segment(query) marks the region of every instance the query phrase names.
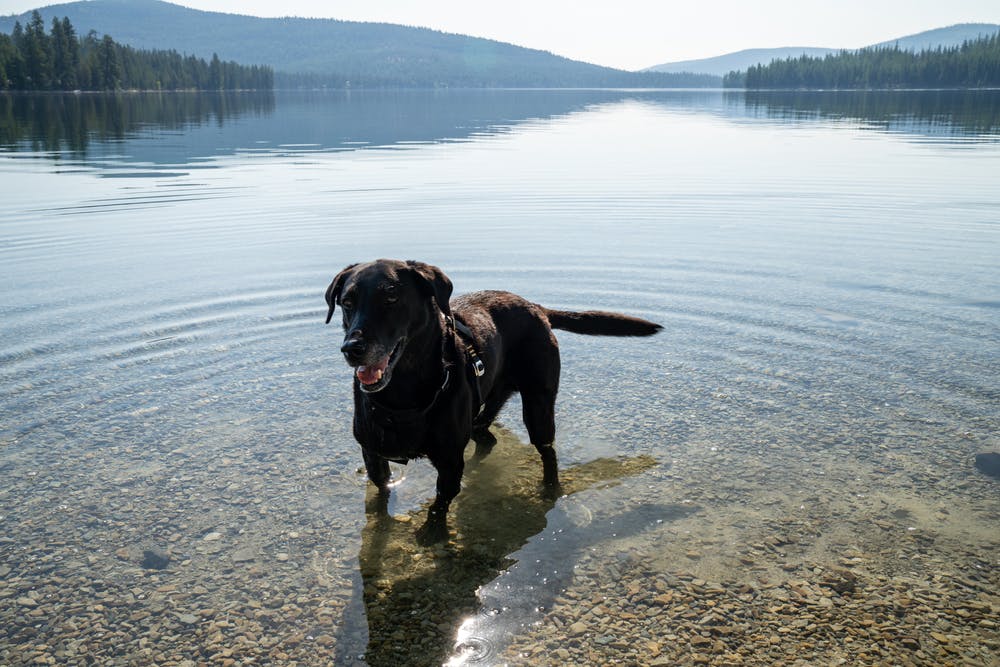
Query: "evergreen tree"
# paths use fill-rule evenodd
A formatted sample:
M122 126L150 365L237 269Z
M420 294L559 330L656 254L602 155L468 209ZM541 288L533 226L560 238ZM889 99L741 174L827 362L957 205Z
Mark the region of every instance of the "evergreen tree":
M13 37L0 33L0 90L22 89L24 85L24 64Z
M98 87L103 90L115 90L120 86L121 67L118 56L118 51L114 42L110 36L105 35L99 44L97 51L98 70Z
M22 51L26 66L26 73L29 87L33 90L45 90L50 87L52 78L52 53L50 40L45 32L44 20L36 9L32 14L32 18L24 32L24 47Z
M62 90L71 90L77 88L77 71L79 64L79 44L74 30L67 17L60 21L54 18L52 24L50 35L53 57L53 87Z
M64 56L65 60L63 76L63 90L75 89L78 85L77 73L79 68L80 60L80 43L75 30L70 22L68 17L63 17L61 24L61 31L64 41Z
M213 53L212 59L209 68L209 88L216 90L220 90L224 88L224 80L222 64L217 54Z

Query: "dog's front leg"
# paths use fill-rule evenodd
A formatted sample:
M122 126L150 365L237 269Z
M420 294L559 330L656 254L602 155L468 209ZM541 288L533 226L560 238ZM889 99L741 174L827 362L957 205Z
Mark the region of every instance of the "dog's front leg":
M423 545L428 545L443 541L448 538L447 513L451 502L459 493L461 486L461 480L464 468L464 460L462 448L458 448L457 455L453 454L443 458L431 457L431 462L438 471L435 499L428 512L426 522L417 530L417 541Z
M366 512L383 517L388 517L388 507L390 491L389 487L390 473L388 461L377 455L362 449L363 457L368 477L377 488L377 493L370 499L366 501Z
M363 457L365 466L369 479L378 487L380 494L389 495L389 483L391 475L388 461L380 456L362 449Z

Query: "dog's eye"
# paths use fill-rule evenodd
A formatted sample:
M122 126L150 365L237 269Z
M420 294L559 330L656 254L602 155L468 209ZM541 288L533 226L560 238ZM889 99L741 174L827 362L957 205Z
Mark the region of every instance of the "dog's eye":
M354 303L351 298L344 298L341 302L341 307L345 310L349 310L353 308Z
M391 305L397 303L398 299L397 294L397 290L396 286L392 284L388 284L383 287L384 299L384 304Z

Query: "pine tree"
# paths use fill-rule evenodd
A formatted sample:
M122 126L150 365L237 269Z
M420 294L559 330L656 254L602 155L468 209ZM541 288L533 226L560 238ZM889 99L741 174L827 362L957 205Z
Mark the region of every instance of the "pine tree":
M116 45L110 36L105 35L99 44L97 52L99 85L99 88L105 90L115 90L120 86L121 68L118 56Z
M220 90L224 88L224 77L222 64L217 54L213 53L212 59L209 68L209 87L214 90Z
M53 57L52 72L52 84L54 88L62 90L70 90L75 89L79 56L79 46L75 33L68 19L60 20L53 18L50 36Z
M39 12L35 10L23 36L24 44L22 52L26 67L26 74L29 88L33 90L45 90L50 87L52 78L52 58L50 41L45 32L44 22Z

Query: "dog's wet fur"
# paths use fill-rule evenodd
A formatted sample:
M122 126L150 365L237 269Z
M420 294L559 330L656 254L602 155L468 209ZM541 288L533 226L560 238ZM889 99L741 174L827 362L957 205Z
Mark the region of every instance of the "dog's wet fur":
M437 470L436 497L417 536L423 544L447 539L446 511L460 489L466 445L473 439L484 452L494 443L488 428L512 393L519 392L529 439L541 456L545 489L557 494L559 485L557 459L553 445L555 436L554 408L560 377L560 355L553 328L589 335L648 336L659 332L661 325L626 315L598 311L574 312L551 310L504 291L479 291L451 299L452 282L439 268L423 262L383 259L348 266L334 277L326 292L329 323L338 305L341 309L345 336L340 351L354 370L354 434L361 446L367 474L384 498L389 494L390 474L388 462L427 457ZM457 332L451 318L456 318L470 330L472 341ZM484 363L484 373L478 379L471 366L475 355Z

